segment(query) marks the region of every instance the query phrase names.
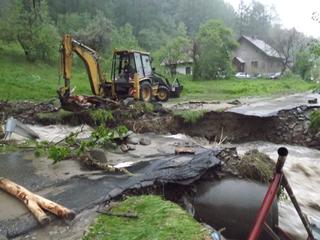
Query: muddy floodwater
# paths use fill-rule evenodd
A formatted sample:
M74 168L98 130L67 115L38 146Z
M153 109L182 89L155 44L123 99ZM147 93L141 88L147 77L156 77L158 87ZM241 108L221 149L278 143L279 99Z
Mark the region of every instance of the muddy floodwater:
M253 143L248 143L237 145L238 154L243 154L250 149L257 149L262 152L268 154L272 159L277 160L277 150L280 146L284 146L288 148L289 152L284 168L285 175L286 175L299 203L304 213L313 221L319 223L320 221L320 151L304 147L288 145L280 145L264 142L251 142ZM290 200L281 200L279 203L279 222L281 227L296 237L296 239L307 239L307 234Z

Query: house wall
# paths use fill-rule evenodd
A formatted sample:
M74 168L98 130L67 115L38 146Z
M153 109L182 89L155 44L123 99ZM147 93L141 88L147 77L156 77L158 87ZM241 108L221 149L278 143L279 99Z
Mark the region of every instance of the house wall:
M192 75L192 65L190 64L185 64L181 65L183 64L179 65L181 64L177 65L176 70L177 73L181 74L189 74ZM190 68L190 72L188 73L187 73L187 69L188 67Z
M192 75L192 63L184 63L182 64L177 64L175 68L175 73L187 75ZM170 72L170 66L166 66L166 67ZM190 71L188 72L187 68L189 68Z
M244 70L246 73L253 74L267 74L272 73L281 72L282 68L282 63L280 59L270 57L266 56L263 52L256 48L251 44L247 41L243 39L241 39L239 43L239 46L234 53L234 56L240 58L245 61L245 65Z

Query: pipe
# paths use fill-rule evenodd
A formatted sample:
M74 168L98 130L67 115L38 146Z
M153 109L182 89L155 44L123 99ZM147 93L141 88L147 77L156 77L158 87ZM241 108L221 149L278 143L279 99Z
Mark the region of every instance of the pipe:
M286 190L297 212L308 234L308 240L314 240L315 238L309 222L307 218L303 213L299 205L291 187L285 175L284 177L283 175L282 184Z
M282 147L278 149L278 156L279 154L278 160L276 166L276 171L274 176L270 184L260 209L256 217L253 228L252 228L248 238L248 240L254 240L258 239L264 226L264 223L269 212L271 206L277 194L280 187L283 175L282 169L284 165L286 158L288 154L288 150L286 148Z

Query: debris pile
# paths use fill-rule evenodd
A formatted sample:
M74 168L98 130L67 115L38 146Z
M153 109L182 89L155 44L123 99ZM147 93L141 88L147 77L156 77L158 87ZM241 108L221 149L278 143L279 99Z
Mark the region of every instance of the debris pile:
M255 149L247 152L241 157L237 154L236 148L225 148L218 154L218 158L222 160L222 172L225 174L253 180L263 183L268 183L273 176L273 172L275 165L271 158L267 154L262 153Z

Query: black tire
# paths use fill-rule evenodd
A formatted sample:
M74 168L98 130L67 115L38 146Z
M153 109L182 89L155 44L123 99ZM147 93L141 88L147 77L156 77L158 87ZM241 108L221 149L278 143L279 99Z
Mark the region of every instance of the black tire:
M159 101L164 102L168 101L170 95L170 91L169 90L166 86L162 85L158 87L158 89L156 99Z
M152 87L150 83L145 81L145 82L140 83L140 100L146 102L150 102L152 98Z

